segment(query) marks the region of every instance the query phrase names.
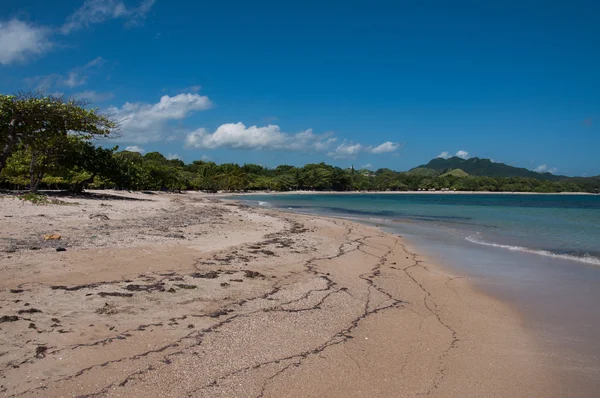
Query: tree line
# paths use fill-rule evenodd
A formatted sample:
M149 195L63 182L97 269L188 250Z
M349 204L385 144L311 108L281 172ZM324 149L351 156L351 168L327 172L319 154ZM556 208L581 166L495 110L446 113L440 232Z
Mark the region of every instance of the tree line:
M9 189L28 189L35 192L40 189L62 189L80 192L86 188L103 189L152 190L250 191L255 190L288 191L293 190L372 191L454 190L459 191L562 192L599 192L600 180L571 178L559 181L552 181L518 177L498 178L464 175L466 173L441 173L434 175L430 173L397 172L389 169L372 170L348 168L344 169L323 163L306 165L302 167L285 165L269 168L254 164L217 163L198 160L187 164L180 160L169 160L157 152L143 154L127 151L119 151L117 147L107 148L94 144L91 140L109 137L118 131L118 123L94 109L86 109L85 104L57 97L27 94L10 96L0 95L0 121L1 125L0 146L0 186Z

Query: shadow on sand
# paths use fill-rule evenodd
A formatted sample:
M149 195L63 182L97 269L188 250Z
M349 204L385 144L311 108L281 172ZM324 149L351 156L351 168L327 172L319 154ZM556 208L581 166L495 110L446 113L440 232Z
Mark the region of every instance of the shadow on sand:
M83 199L93 200L110 201L112 200L117 201L152 201L152 199L127 197L128 196L122 196L117 193L107 193L85 192L76 193L69 191L48 191L44 190L39 192L40 194L48 196L50 198L60 198ZM0 193L11 196L17 196L30 192L28 191L4 190L0 190ZM150 195L155 193L148 191L141 192L141 193ZM123 191L127 193L132 191Z

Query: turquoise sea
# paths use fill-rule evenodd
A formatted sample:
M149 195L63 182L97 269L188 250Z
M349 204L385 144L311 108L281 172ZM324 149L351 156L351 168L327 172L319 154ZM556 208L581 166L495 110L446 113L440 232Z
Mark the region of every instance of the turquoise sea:
M585 383L600 391L600 195L525 195L503 194L299 194L243 196L234 198L250 205L276 208L288 211L340 217L375 225L404 237L420 252L425 253L441 264L449 267L456 273L467 276L486 292L510 303L522 313L531 331L537 336L544 351L551 357L560 359L561 371L572 373Z

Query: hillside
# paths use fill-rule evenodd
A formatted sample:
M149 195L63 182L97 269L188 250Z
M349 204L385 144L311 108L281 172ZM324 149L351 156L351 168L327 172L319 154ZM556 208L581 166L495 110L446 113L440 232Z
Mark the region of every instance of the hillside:
M445 173L455 169L459 169L470 175L477 176L500 177L513 177L532 178L542 180L556 181L566 178L563 176L559 176L548 173L540 173L524 168L510 166L503 163L497 163L493 162L489 159L473 158L465 159L457 157L452 157L447 159L440 158L432 159L428 164L418 166L410 171L420 169L431 169L441 173Z
M439 174L437 171L429 168L419 167L415 168L414 168L407 172L407 174L412 175L423 177L434 177Z
M469 174L460 169L453 169L439 176L442 177L446 177L451 176L461 178L467 177L470 175Z

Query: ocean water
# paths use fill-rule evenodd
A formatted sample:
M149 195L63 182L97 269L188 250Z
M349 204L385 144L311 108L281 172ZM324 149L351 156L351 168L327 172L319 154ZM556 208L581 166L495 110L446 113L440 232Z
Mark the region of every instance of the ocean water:
M479 287L490 294L510 303L522 313L531 332L536 335L544 352L555 360L560 372L567 372L600 396L600 195L430 194L287 194L246 196L240 199L249 205L273 207L288 211L340 217L374 225L403 236L415 247L441 264L448 266L456 272L470 277Z

